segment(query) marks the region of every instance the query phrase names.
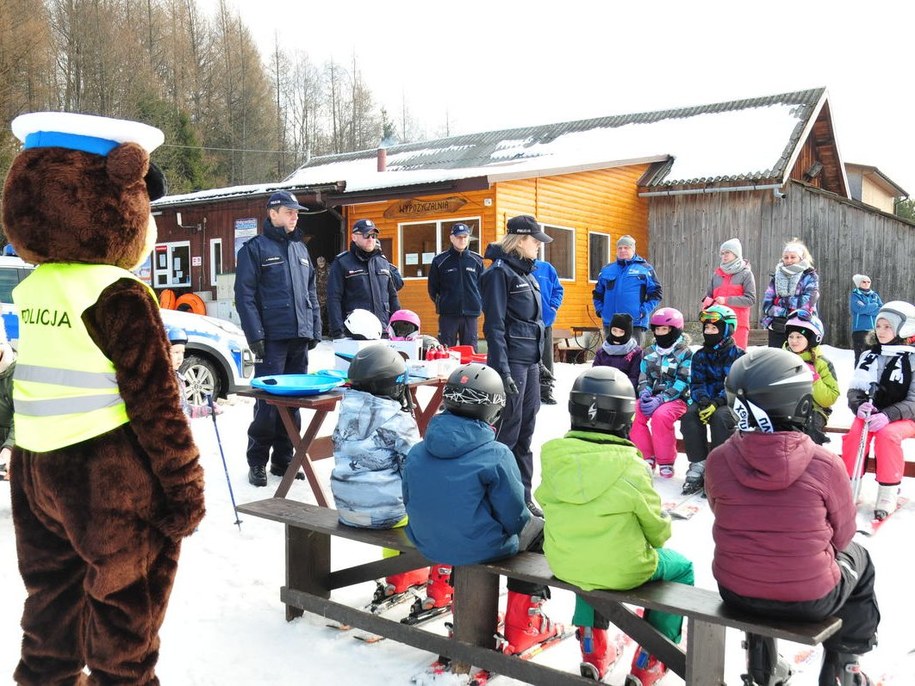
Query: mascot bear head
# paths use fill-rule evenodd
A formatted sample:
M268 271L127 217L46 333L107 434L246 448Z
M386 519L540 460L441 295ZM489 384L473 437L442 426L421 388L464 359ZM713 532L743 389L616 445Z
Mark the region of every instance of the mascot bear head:
M14 160L5 183L3 201L3 226L8 238L21 258L31 263L70 262L112 265L132 270L145 260L156 240L155 225L150 213L150 201L163 196L166 190L164 176L149 160L149 154L165 140L161 131L141 123L73 113L38 112L19 116L12 123L13 133L24 143L24 149Z

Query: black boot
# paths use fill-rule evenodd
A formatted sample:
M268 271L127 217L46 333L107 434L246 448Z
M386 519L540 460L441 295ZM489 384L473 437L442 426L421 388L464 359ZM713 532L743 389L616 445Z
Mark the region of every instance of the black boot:
M279 465L271 463L270 469L270 473L275 476L284 476L289 465ZM297 480L304 480L305 476L301 471L297 471L295 478Z
M264 465L255 465L250 467L248 477L249 483L258 487L263 487L267 486L267 480L266 469Z
M682 495L687 495L700 492L704 487L704 482L705 460L691 463L686 474L682 490Z
M747 670L752 683L758 686L785 686L789 682L792 672L788 663L780 659L777 650L775 639L748 633L744 644L747 652Z

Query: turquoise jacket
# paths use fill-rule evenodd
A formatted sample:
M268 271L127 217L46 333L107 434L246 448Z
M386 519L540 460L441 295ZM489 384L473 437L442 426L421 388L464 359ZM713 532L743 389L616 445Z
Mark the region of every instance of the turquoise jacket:
M572 430L564 438L551 440L543 445L541 456L541 484L534 494L543 509L546 521L544 551L551 569L556 577L586 590L601 589L625 590L638 586L649 580L655 572L658 562L657 550L671 535L670 520L662 514L660 497L654 489L649 469L631 442L606 433Z

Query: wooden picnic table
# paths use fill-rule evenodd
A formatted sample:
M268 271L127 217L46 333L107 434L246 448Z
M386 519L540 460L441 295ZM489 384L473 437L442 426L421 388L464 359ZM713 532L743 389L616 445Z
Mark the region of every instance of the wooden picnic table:
M275 407L293 445L294 451L292 459L273 497L285 498L297 474L301 467L319 506L331 507L330 501L318 477L313 465L314 461L331 457L333 450L330 436L317 437L328 414L333 411L343 396L343 391L337 390L316 395L298 396L283 396L252 388L240 391L238 395L261 400ZM440 407L446 379L437 377L429 379L411 379L407 385L413 402L414 414L420 434L424 435L429 422ZM295 423L294 414L295 410L310 410L314 413L301 434ZM428 402L424 403L419 399L418 388L431 387L435 390Z

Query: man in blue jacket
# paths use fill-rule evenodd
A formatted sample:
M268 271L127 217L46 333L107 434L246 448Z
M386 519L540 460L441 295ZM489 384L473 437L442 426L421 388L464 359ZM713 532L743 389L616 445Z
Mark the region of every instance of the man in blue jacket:
M383 254L378 239L379 230L371 219L360 219L353 225L350 246L348 250L337 255L333 261L329 271L327 289L327 302L328 330L332 338L341 338L344 334L344 320L354 309L366 309L379 319L383 330L387 326L391 314L401 308L396 290L403 286L402 277Z
M617 242L617 259L603 267L599 275L597 284L592 293L595 313L602 318L605 339L609 334L610 323L615 313L627 313L633 318L633 338L641 344L652 313L660 303L662 296L662 288L653 268L647 261L636 253L636 242L630 235L624 235Z
M535 258L533 274L540 286L544 332L541 377L541 403L552 405L557 403L552 394L554 378L553 371L553 350L552 327L563 299L564 290L559 280L557 272L551 263Z
M299 210L305 209L291 192L282 191L272 194L267 202L268 218L264 221L261 234L247 241L240 249L237 258L235 289L236 305L245 335L256 358L255 376L307 373L308 353L321 340L321 322L314 267L297 224ZM282 477L291 461L293 446L274 407L258 399L254 408L254 416L248 431L247 457L250 484L261 487L267 485L266 464L270 457L272 474ZM295 416L297 426L300 421L297 410ZM295 478L305 478L301 473Z
M430 266L428 278L428 293L435 304L439 320L438 338L441 344L448 346L458 345L458 338L461 345L470 345L476 351L478 339L478 319L482 312L482 305L479 287L479 277L483 270L483 259L479 254L469 249L471 230L468 225L458 222L452 227L450 236L451 248L435 256Z

